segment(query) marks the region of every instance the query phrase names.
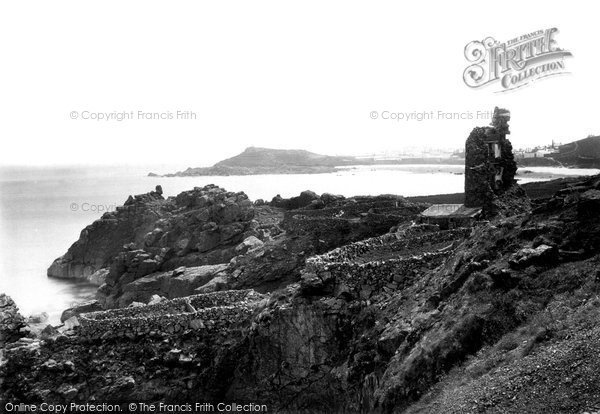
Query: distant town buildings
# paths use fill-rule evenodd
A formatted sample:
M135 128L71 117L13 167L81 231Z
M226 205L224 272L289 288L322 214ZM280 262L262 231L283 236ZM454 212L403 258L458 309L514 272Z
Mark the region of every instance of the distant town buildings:
M397 150L387 151L378 153L370 154L369 157L378 160L383 160L387 159L391 160L404 159L412 159L416 158L423 159L434 158L438 159L451 158L464 158L464 150L448 147L409 146L408 146Z
M531 158L539 158L550 157L554 154L558 153L561 145L553 141L551 145L543 146L538 146L534 148L519 149L513 152L516 159Z

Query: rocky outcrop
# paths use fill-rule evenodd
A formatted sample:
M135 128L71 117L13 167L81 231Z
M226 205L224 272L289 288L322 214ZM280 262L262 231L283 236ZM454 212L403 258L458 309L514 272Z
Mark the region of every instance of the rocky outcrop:
M312 255L322 253L342 245L366 238L387 233L390 228L415 219L419 212L426 208L427 204L410 202L401 197L395 196L360 197L346 198L329 194L324 194L305 207L285 211L279 225L285 232L268 240L262 245L232 259L230 266L228 281L231 288L256 288L262 291L269 291L299 281L306 259Z
M0 348L9 343L14 342L23 336L24 336L20 329L25 327L25 319L20 314L16 305L12 299L8 296L6 294L0 293Z
M271 200L271 205L287 209L296 209L306 207L319 200L319 196L315 193L309 190L301 192L299 196L286 199L282 198L279 194Z
M148 194L132 197L114 212L107 213L83 231L81 237L64 256L56 260L48 271L50 276L86 278L99 284L98 299L104 308L124 307L134 302L146 303L154 294L171 298L232 288L236 289L252 287L262 291L272 290L300 279L300 271L306 257L353 241L387 232L389 228L416 216L427 205L407 201L401 197L391 196L345 198L328 194L318 195L309 191L302 192L299 196L268 204L252 203L244 193L233 193L209 184L164 200L160 187Z
M551 264L557 260L558 252L555 246L550 246L542 244L535 248L524 248L512 255L509 261L512 268L523 268L537 264Z
M146 194L129 198L124 205L113 212L108 213L82 231L80 239L60 258L56 260L48 270L48 275L54 277L85 278L102 284L103 299L120 296L124 286L142 277L156 273L154 279L164 279L164 272L183 266L192 267L225 263L238 254L236 247L247 238L258 235L256 231L259 224L254 219L255 209L244 193L232 193L215 186L210 185L202 188L196 188L165 200L162 196L162 189ZM172 285L164 288L171 293L179 289L182 294L190 294L196 286L186 290L186 280L193 277L188 274L173 280ZM148 299L141 294L130 299ZM157 289L154 293L168 293Z
M122 250L123 246L130 243L141 244L146 233L154 228L154 224L164 213L162 208L164 200L162 196L155 192L128 198L124 205L113 212L108 212L82 231L79 238L64 255L54 261L47 272L49 277L77 279L92 278L93 273L110 266L113 258Z
M80 314L85 313L93 312L102 310L102 307L99 301L93 300L78 304L63 311L61 315L60 321L64 322L73 317L79 316Z
M195 265L221 263L225 262L235 255L233 248L245 238L254 234L254 207L245 194L228 192L218 187L210 185L182 193L166 200L161 196L162 190L130 198L114 212L105 213L101 218L82 231L80 239L72 246L65 255L55 261L48 271L48 276L67 278L88 278L102 269L125 270L128 264L136 268L135 275L144 275L162 268L171 269L183 265ZM109 280L114 280L114 274L102 275Z
M196 289L205 285L215 278L225 274L225 271L228 267L228 264L210 265L192 267L180 267L171 271L151 273L125 284L121 279L122 289L119 291L112 289L107 285L100 289L101 298L105 307L123 307L128 305L133 302L148 302L153 295L159 295L168 298L175 298L194 294ZM105 291L109 294L105 297L102 295Z

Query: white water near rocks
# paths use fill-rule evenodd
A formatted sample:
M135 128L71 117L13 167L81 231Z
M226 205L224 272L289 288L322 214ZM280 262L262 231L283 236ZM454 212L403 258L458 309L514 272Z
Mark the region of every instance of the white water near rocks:
M230 191L245 191L252 200L260 198L269 200L277 194L287 197L294 196L307 189L320 193L327 192L348 196L357 195L398 194L408 196L463 192L464 167L459 165L389 165L348 167L337 173L310 175L287 175L183 177L165 178L144 176L152 167L131 167L24 168L4 168L0 170L0 291L12 296L25 316L44 311L50 315L50 322L57 323L62 311L73 303L93 297L96 287L88 284L46 278L46 270L54 259L64 253L79 236L80 230L101 216L103 212L122 204L130 194L139 194L153 190L157 184L161 185L166 196L171 196L194 187L212 183L223 187ZM523 169L532 172L520 175L521 182L540 181L567 175L583 175L598 174L600 170L579 170L543 167L528 167Z

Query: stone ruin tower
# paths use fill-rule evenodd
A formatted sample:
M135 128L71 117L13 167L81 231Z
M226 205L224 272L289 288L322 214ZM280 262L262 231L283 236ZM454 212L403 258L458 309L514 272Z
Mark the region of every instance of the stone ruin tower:
M488 210L495 198L512 186L515 182L514 178L517 168L512 151L512 145L505 135L510 134L509 127L510 114L508 110L496 107L494 111L491 126L474 128L466 141L465 156L465 207L483 207L484 211Z

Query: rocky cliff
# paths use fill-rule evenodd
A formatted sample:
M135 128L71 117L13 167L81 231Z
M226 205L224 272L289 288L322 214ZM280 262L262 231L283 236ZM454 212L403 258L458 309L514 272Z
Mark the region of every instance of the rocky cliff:
M257 235L259 223L254 217L256 212L252 202L242 193L232 193L214 186L207 186L182 193L166 200L156 192L130 197L122 207L107 213L82 231L80 239L71 246L65 255L57 259L48 270L49 277L72 278L85 278L103 271L109 284L126 272L134 279L161 269L173 269L180 266L193 265L208 265L226 262L236 255L235 247L246 238Z
M196 291L193 295L152 304L83 314L72 323L79 326L34 345L16 347L7 352L7 361L0 369L0 399L15 401L165 401L169 402L226 401L264 403L277 412L467 412L582 412L600 407L597 321L600 316L600 175L569 184L553 196L529 202L521 191L509 190L511 200L498 199L503 214L470 228L441 231L434 226L411 223L419 206L394 197L342 199L320 196L293 210L263 205L282 214L276 227L253 205L256 240L246 238L233 249L246 250L229 261L226 268L186 268L153 273L169 280L216 271L225 290L214 292ZM122 292L137 268L125 258L125 272L115 279ZM386 225L395 220L392 233L369 234L365 229ZM140 245L117 254L116 264L123 256L140 254ZM252 285L262 288L264 293L236 289ZM269 264L274 263L275 273L269 273ZM114 299L119 306L124 293ZM269 230L270 239L258 230Z
M142 196L131 197L120 207L116 211L105 213L101 219L82 230L80 237L63 256L54 261L47 272L49 277L64 278L90 278L98 271L108 267L112 259L125 245L130 243L141 244L146 233L152 229L155 221L164 214L162 207L164 199L158 192L152 192Z

